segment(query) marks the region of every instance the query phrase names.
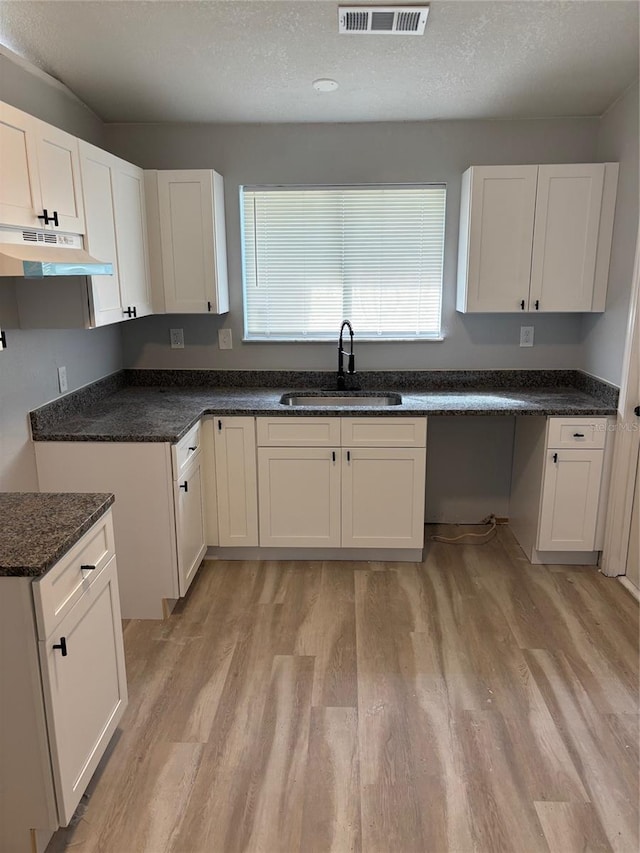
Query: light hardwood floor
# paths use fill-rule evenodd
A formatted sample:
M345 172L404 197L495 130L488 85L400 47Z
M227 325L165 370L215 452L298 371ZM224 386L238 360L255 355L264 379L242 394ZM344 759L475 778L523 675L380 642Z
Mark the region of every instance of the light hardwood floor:
M490 543L476 546L429 543L424 563L208 562L203 565L189 595L166 622L131 621L124 628L131 701L118 734L90 787L88 801L75 826L57 833L47 850L113 853L295 853L454 853L506 851L513 853L638 850L638 605L622 585L591 568L530 566L505 527Z

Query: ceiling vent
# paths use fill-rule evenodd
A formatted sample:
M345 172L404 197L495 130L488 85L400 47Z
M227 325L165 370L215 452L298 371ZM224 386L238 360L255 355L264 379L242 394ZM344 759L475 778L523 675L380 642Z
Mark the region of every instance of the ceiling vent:
M339 33L360 34L366 35L379 34L414 35L423 35L425 28L429 8L426 4L419 6L395 6L391 7L379 6L370 7L358 6L343 6L338 8L339 22Z

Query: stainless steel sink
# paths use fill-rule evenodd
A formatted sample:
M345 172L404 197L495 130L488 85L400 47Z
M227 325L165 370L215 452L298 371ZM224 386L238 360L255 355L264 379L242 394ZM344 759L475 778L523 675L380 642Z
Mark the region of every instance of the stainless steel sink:
M374 394L361 393L357 394L337 392L332 394L287 393L282 395L279 403L294 407L300 406L330 408L381 407L393 406L402 404L402 396L396 393Z

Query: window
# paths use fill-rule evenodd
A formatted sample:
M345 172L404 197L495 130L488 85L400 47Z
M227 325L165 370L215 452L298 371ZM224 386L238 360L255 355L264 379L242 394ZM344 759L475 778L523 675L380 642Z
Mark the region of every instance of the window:
M359 339L425 340L440 336L446 186L432 184L403 186L287 187L243 187L241 192L246 340L334 340L342 319L350 319Z

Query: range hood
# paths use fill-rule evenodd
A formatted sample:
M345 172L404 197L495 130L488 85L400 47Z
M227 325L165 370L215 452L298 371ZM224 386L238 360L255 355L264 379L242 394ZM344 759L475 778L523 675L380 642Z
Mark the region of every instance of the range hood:
M97 260L84 250L81 235L29 229L20 229L0 227L0 276L8 276L30 278L39 278L55 276L113 275L113 263Z

